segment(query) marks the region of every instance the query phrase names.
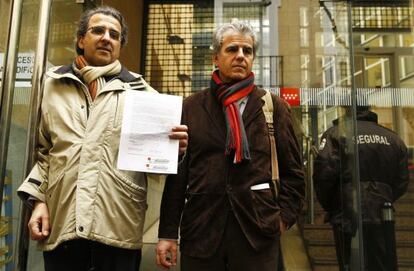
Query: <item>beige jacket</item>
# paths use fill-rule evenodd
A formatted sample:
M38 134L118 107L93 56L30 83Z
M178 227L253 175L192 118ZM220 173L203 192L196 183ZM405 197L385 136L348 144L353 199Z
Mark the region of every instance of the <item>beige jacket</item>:
M126 89L132 88L137 90L154 91L139 75L130 72L123 68L120 74L112 78L107 78L107 83L97 96L95 102L91 100L87 86L74 75L71 66L61 66L47 72L41 109L41 117L39 129L38 161L28 176L18 190L18 195L25 201L30 195L47 203L50 215L51 230L49 238L38 244L42 250L51 250L64 241L77 238L85 238L116 247L131 249L142 248L142 235L146 209L147 175L140 172L125 171L116 169L123 108Z

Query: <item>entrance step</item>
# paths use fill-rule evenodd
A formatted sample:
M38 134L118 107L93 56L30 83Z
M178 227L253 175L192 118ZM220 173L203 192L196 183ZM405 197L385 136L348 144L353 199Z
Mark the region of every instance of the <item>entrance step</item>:
M333 235L332 228L329 224L317 225L305 224L302 228L303 235L305 240L321 240L332 241L334 240ZM414 226L401 226L397 225L395 229L396 235L396 240L398 244L401 241L409 241L414 242Z
M339 270L337 265L335 248L333 234L331 226L328 224L318 225L304 224L301 228L310 263L314 271L321 271L330 270L334 271ZM399 270L402 271L414 270L414 226L402 225L404 226L397 225L395 231L396 235Z

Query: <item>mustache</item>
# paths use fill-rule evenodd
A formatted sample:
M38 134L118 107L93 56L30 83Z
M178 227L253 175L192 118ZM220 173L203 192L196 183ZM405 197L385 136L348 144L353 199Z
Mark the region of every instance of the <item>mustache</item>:
M111 52L112 52L112 47L110 46L98 46L97 49L105 50Z

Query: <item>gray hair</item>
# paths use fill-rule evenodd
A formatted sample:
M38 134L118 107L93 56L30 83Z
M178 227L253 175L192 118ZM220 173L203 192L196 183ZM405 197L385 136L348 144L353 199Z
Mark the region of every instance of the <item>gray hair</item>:
M84 37L88 29L89 22L92 16L96 14L101 14L113 17L120 23L121 27L121 47L123 47L127 42L128 27L125 19L119 11L114 8L107 6L100 6L86 11L81 15L79 23L77 32L76 47L76 51L78 55L84 55L84 50L78 47L78 42L79 38Z
M259 42L256 33L251 25L245 22L235 20L229 23L226 23L217 27L213 34L212 41L212 48L213 54L219 53L222 47L223 39L224 35L228 32L232 31L244 35L250 36L253 41L253 52L256 57L256 53L259 46Z

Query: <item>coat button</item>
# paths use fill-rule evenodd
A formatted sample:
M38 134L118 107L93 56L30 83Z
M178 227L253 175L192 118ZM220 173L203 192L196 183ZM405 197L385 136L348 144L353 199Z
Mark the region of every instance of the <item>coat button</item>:
M80 232L83 232L84 229L83 226L79 226L78 229Z

